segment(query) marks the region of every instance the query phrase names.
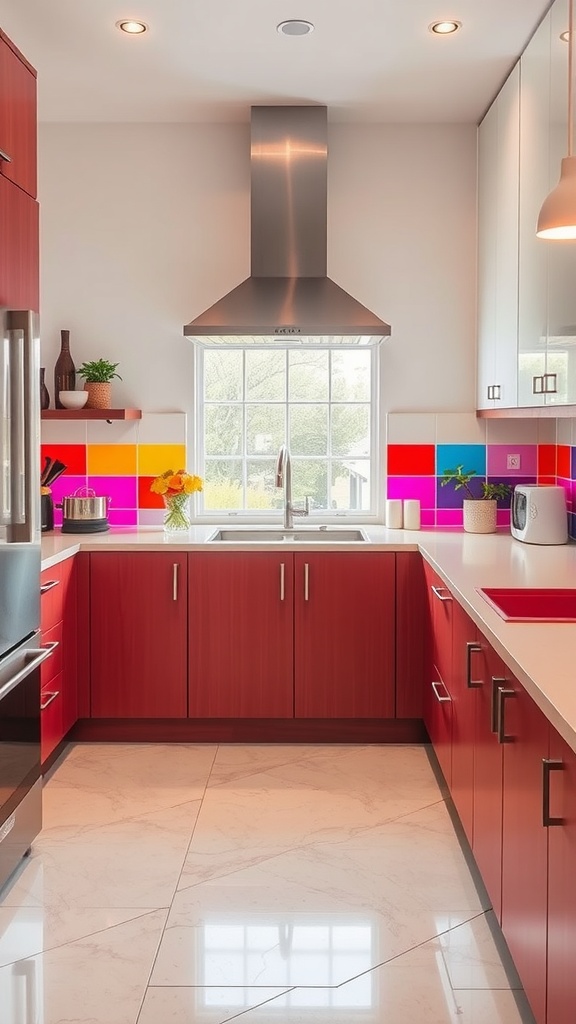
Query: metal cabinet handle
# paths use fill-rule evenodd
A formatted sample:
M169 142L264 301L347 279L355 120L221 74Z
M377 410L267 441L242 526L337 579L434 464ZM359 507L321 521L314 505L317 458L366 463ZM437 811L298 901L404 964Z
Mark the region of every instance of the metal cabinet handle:
M466 678L467 688L480 688L483 684L483 680L472 680L471 675L472 669L471 662L473 653L478 652L482 652L482 646L475 642L466 642Z
M45 691L42 696L49 698L46 700L41 702L40 710L43 711L60 695L60 691L51 691L53 692Z
M561 826L565 823L563 818L550 816L550 773L553 771L564 770L564 763L560 760L543 758L542 761L543 777L542 802L542 821L543 827Z
M51 580L40 586L40 594L42 595L46 593L52 589L60 584L61 580Z
M544 394L544 379L543 374L539 376L533 376L532 381L532 394Z
M495 400L500 400L501 398L501 385L497 384L493 386L493 391L492 398Z
M42 645L42 648L47 651L51 654L60 644L60 641L53 641Z
M505 686L507 682L506 678L492 676L491 711L491 732L497 735L498 729L497 693L500 687Z
M309 602L309 564L305 562L304 567L304 600Z
M439 694L438 688L444 684L436 681L432 681L431 685L435 695L439 703L447 702L451 702L451 698L449 695L443 696Z
M545 373L543 376L544 384L543 391L547 394L553 394L557 393L557 373ZM550 380L550 386L548 385Z
M492 385L488 385L487 388L487 397L488 401L493 399L493 394L494 386Z
M179 563L174 563L173 566L173 601L178 601L178 579Z
M285 601L285 563L280 563L280 601Z
M0 161L3 161L8 163L12 162L12 158L4 151L0 149Z
M431 586L432 591L439 600L444 602L453 600L452 595L448 593L446 594L442 593L447 589L441 587Z
M515 690L502 687L498 687L497 696L497 729L498 743L503 744L511 741L511 737L507 737L505 733L504 710L504 703L507 698L516 696Z

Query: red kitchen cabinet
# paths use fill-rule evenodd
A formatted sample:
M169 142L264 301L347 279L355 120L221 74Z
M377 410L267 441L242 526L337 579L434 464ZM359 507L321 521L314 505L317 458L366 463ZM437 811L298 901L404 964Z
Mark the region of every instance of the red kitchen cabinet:
M189 560L189 713L192 718L292 718L294 710L293 679L293 556L291 552L212 552L190 554Z
M548 757L550 725L547 719L516 679L509 675L510 682L496 688L498 737L504 746L503 790L502 899L502 929L536 1019L539 1023L545 1021L546 1003L547 903L548 869L548 831L542 824L542 761Z
M548 950L547 1019L550 1024L574 1024L576 1001L576 973L574 969L574 955L576 941L576 755L555 730L551 728L549 757L552 762L548 781L549 811L553 823L548 828L549 861L548 870Z
M421 553L408 551L395 553L396 564L396 718L423 718L424 677L428 662L429 637L425 578Z
M482 647L478 641L476 627L458 602L453 602L452 607L452 671L449 687L452 700L452 728L451 795L468 839L473 844L474 766L475 721L477 704L477 691L484 688L484 680L481 674L482 666Z
M41 625L42 645L53 645L53 654L41 665L41 758L43 765L77 720L78 685L77 638L77 597L76 560L73 556L42 572L41 577Z
M37 178L37 132L36 73L4 35L0 33L0 175L13 183L32 197L36 198Z
M453 711L451 685L452 669L453 607L454 603L452 595L441 579L425 561L424 568L428 609L428 638L431 642L426 671L424 690L424 719L427 730L446 783L451 787L452 783L452 743Z
M452 674L453 615L454 601L452 594L441 578L431 567L428 563L424 561L424 571L431 629L432 645L432 661L444 682L448 685Z
M0 174L0 306L12 309L31 309L37 312L39 308L39 210L38 203Z
M295 618L295 718L389 718L395 715L395 557L393 553L378 553L332 552L311 552L294 556Z
M175 551L169 554L152 552L124 553L111 552L90 554L90 613L91 717L96 718L182 718L187 716L187 562L185 553Z
M496 703L498 687L511 688L510 675L504 664L484 638L478 637L483 652L475 656L476 671L485 684L477 690L477 701L475 726L473 799L473 853L492 903L495 916L501 921L502 881L502 825L503 803L503 745L497 741Z

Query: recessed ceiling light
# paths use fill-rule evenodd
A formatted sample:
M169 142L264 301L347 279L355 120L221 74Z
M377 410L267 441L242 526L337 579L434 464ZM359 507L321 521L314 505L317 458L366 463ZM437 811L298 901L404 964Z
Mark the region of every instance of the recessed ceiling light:
M277 31L282 34L289 36L302 36L311 33L314 29L314 25L308 21L297 19L292 19L281 22L277 26Z
M128 34L144 34L148 29L148 25L140 21L129 19L126 19L116 22L116 27Z
M446 35L455 33L461 28L462 22L450 20L448 21L440 21L429 24L429 31L435 34Z

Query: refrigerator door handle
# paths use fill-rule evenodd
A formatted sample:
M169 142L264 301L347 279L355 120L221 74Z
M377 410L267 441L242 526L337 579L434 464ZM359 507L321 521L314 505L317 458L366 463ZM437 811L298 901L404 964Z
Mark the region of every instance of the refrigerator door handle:
M39 344L34 327L34 314L30 311L10 311L7 316L9 346L11 419L11 482L12 508L10 540L16 542L40 542L40 508L38 455L40 442L39 431L40 412L39 387Z
M26 421L24 371L24 354L25 338L23 330L9 330L9 359L11 402L11 426L12 468L11 476L12 492L12 511L11 526L24 525L26 521L26 448L25 442L26 428Z

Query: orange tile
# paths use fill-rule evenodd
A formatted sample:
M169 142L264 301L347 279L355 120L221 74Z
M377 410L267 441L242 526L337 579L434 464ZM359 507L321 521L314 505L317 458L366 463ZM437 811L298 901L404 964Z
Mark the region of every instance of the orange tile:
M107 476L114 475L136 475L137 456L136 445L90 444L87 447L87 469L88 475L103 475Z
M148 476L155 476L163 473L170 469L175 472L179 469L186 468L186 446L182 444L145 444L138 446L137 458L138 462L137 475Z

